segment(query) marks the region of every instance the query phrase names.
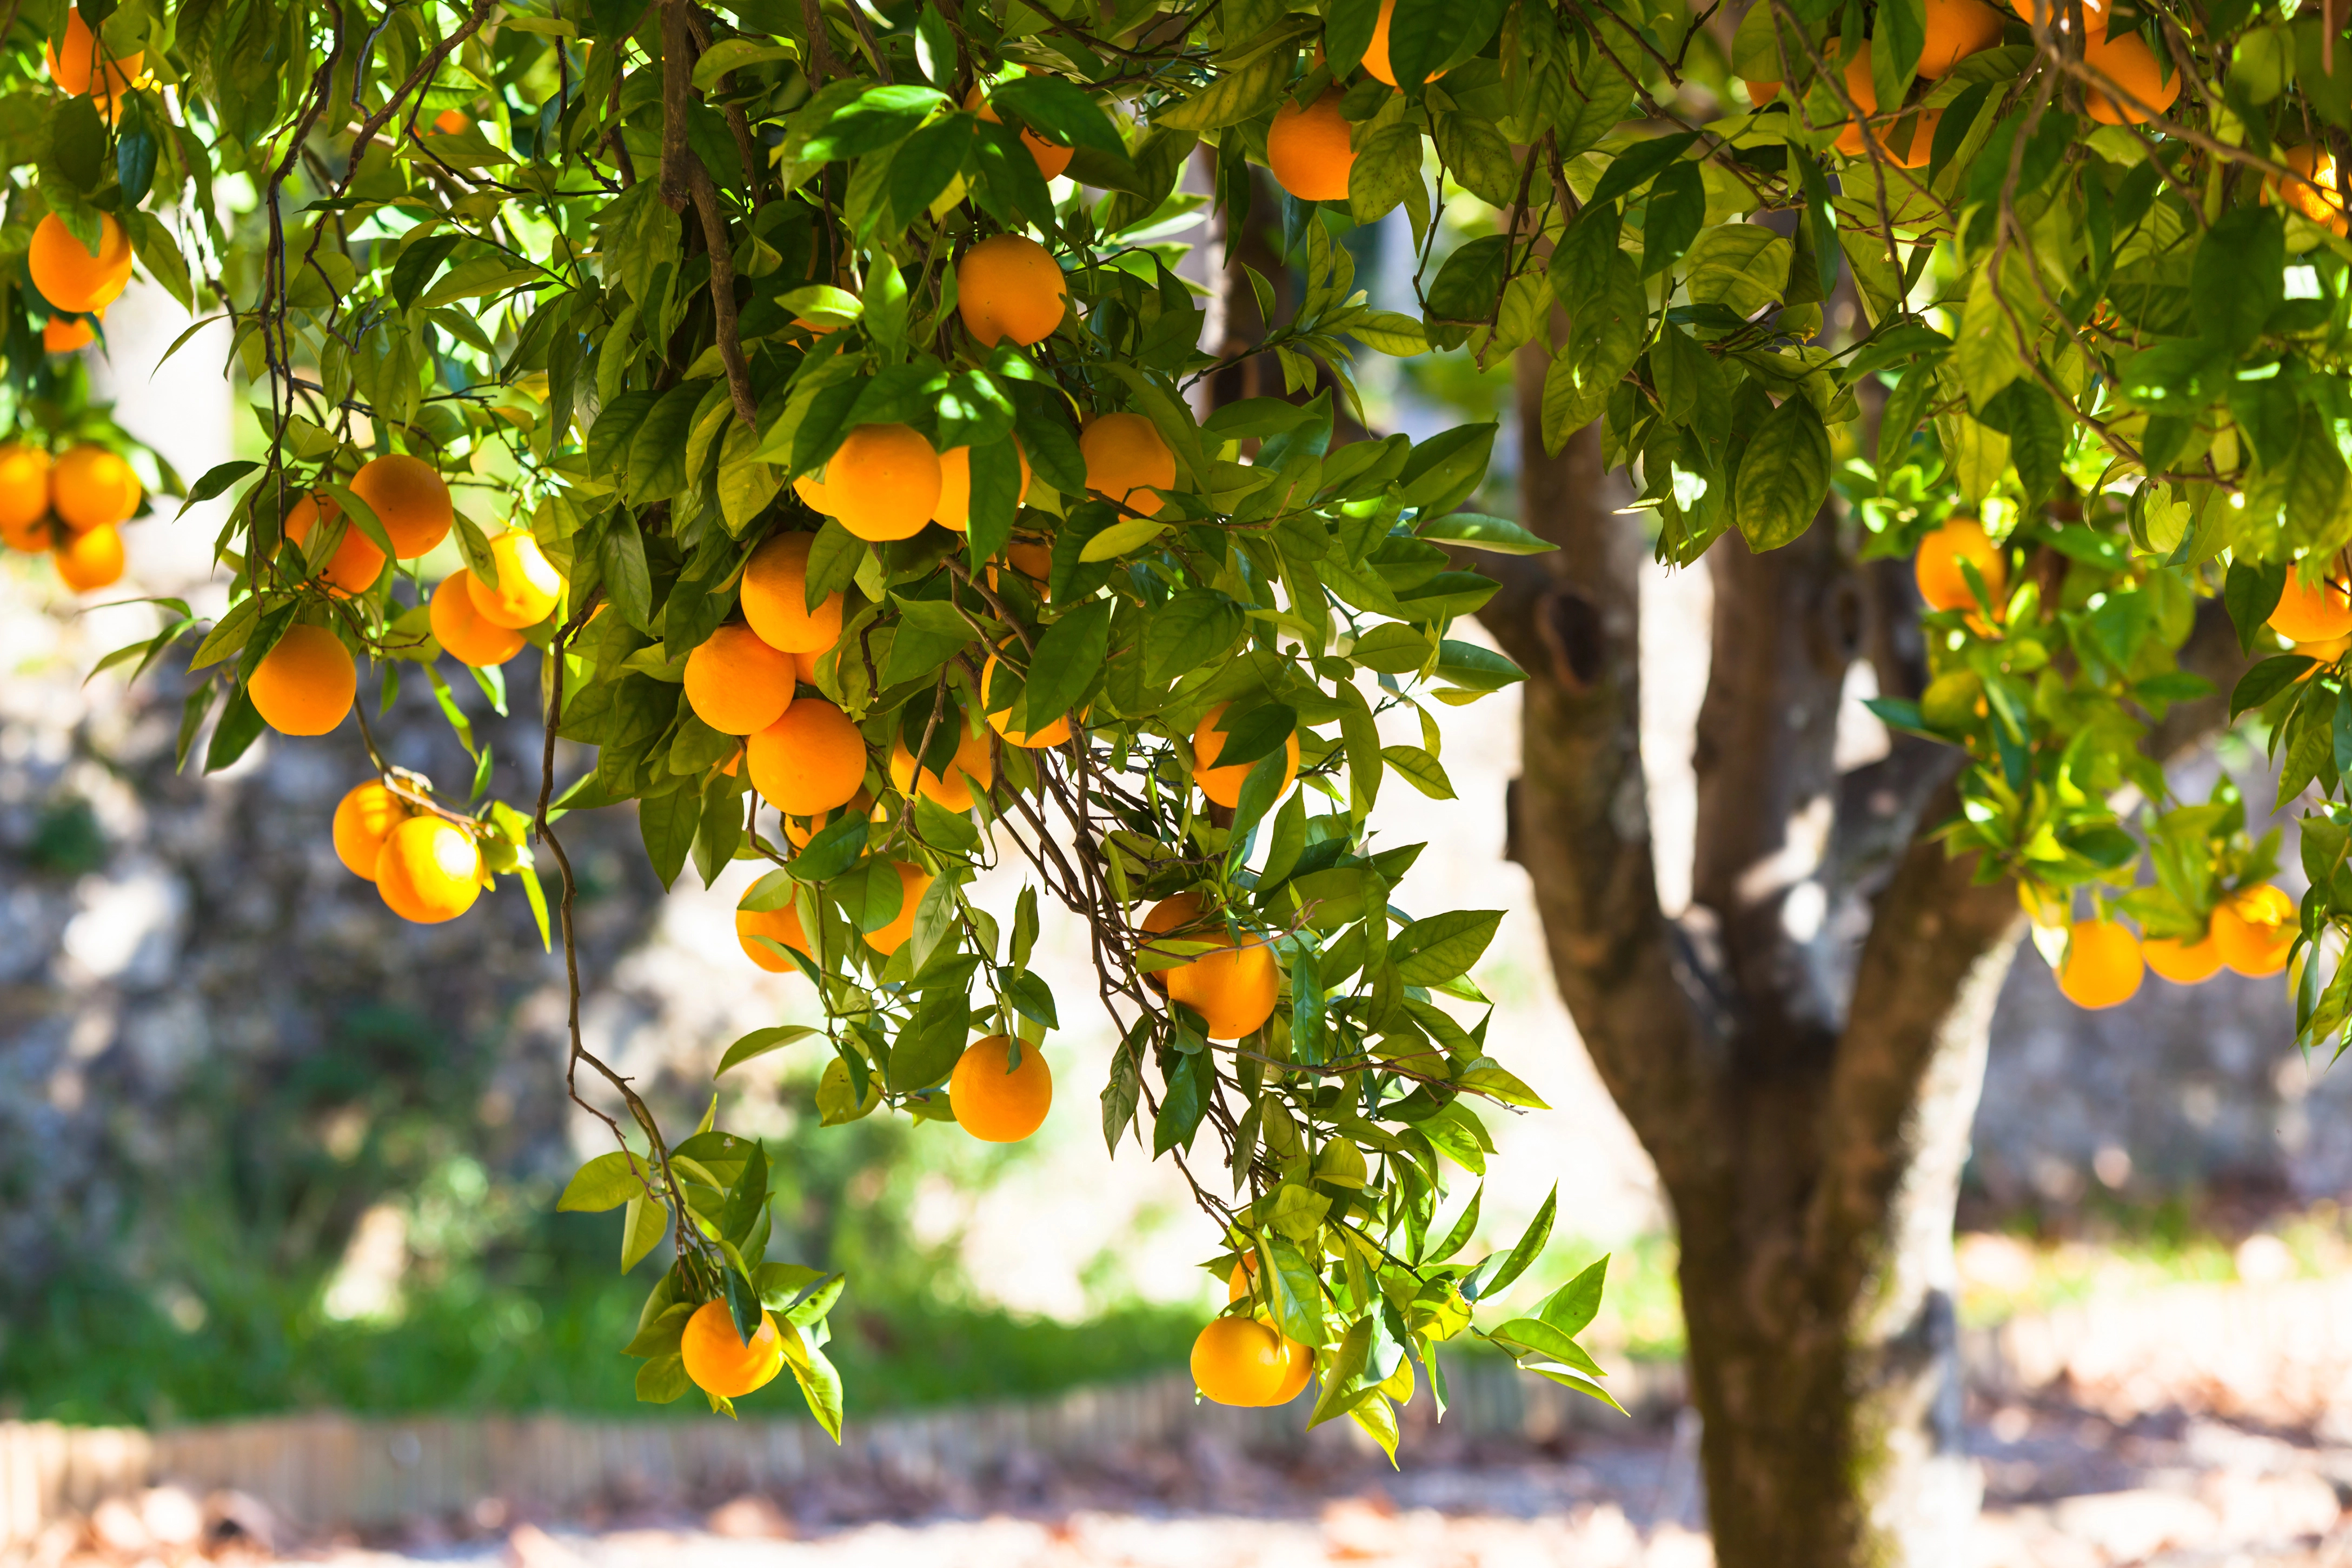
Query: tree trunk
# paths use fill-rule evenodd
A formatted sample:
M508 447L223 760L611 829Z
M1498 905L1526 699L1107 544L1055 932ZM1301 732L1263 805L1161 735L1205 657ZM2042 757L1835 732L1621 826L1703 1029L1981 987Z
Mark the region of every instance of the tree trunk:
M1960 1549L1978 1497L1974 1468L1962 1453L1950 1227L1994 1001L2022 923L2008 884L1981 886L1918 830L1949 812L1957 752L1920 744L1841 777L1832 763L1839 694L1853 660L1901 643L1886 627L1913 606L1882 604L1904 579L1854 568L1829 516L1788 550L1752 557L1735 536L1716 546L1716 648L1695 760L1699 793L1691 911L1677 921L1660 910L1638 742L1639 521L1617 515L1593 430L1550 458L1531 434L1522 464L1526 522L1560 548L1513 573L1482 617L1529 674L1511 842L1532 878L1559 984L1600 1072L1655 1161L1681 1234L1681 1280L1717 1562L1727 1567L1946 1563ZM1543 360L1530 353L1520 366L1524 429L1535 432Z
M1510 794L1509 852L1529 870L1556 980L1599 1073L1654 1160L1681 1235L1680 1279L1717 1557L1721 1568L1927 1568L1960 1559L1980 1486L1963 1447L1951 1232L1994 1004L2025 922L2011 884L1947 856L1931 830L1957 811L1958 750L1903 736L1880 761L1840 774L1832 763L1838 703L1849 665L1866 658L1889 694L1916 694L1926 675L1911 575L1897 563L1855 564L1829 510L1793 545L1757 557L1733 534L1710 552L1717 605L1709 685L1698 724L1692 910L1672 920L1660 908L1639 742L1639 572L1644 534L1601 464L1597 427L1549 456L1538 437L1546 343L1518 356L1524 523L1558 547L1549 555L1477 563L1504 582L1480 618L1526 671L1522 776ZM2182 658L2218 695L2173 708L2144 743L2161 758L2211 732L2242 658L2219 606L2205 605Z

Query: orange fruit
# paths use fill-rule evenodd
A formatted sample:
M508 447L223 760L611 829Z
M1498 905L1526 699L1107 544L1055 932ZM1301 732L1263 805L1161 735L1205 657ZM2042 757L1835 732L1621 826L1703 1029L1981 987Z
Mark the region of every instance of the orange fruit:
M806 605L806 566L814 534L795 532L773 534L760 545L748 562L740 584L740 601L744 616L754 632L772 647L784 652L818 652L830 648L839 637L842 616L842 594L829 594L813 612Z
M983 347L1007 341L1024 347L1043 341L1059 326L1066 312L1067 286L1060 268L1045 247L1024 237L1008 234L991 237L970 248L957 265L958 310L967 329Z
M453 525L454 512L449 489L432 465L415 457L395 453L374 458L357 471L348 488L374 511L398 559L412 560L428 552L446 537Z
M1394 75L1391 61L1390 37L1395 0L1383 0L1362 61L1363 68L1374 79L1392 87L1401 86ZM1446 73L1440 69L1430 79L1441 78Z
M1055 719L1039 731L1016 731L1011 729L1012 703L987 712L987 722L1012 745L1031 749L1060 745L1071 736L1071 726L1067 714ZM999 662L998 655L992 653L984 662L980 677L984 706L989 700Z
M1041 175L1049 181L1062 174L1073 159L1074 149L1048 142L1024 127L1020 132L1020 140L1033 158ZM1000 115L983 100L983 89L976 84L966 98L964 108L977 110L977 119L991 123L1003 123Z
M1959 566L1964 560L1975 566L1995 607L2003 604L2007 570L2005 554L1990 542L1980 523L1974 518L1955 516L1922 539L1915 562L1915 580L1924 601L1930 610L1973 609L1977 602Z
M838 707L819 698L796 700L773 723L749 737L745 757L753 786L762 797L788 816L814 816L848 803L863 783L867 764L864 737Z
M689 654L685 666L683 689L694 713L713 729L728 734L749 735L775 722L793 701L796 677L791 656L771 647L746 625L724 624Z
M355 699L357 673L352 655L333 633L319 626L299 625L288 628L280 639L259 662L248 679L248 695L264 721L283 734L306 736L324 734L335 729L350 710Z
M318 573L334 596L346 597L369 590L381 575L386 558L383 551L356 527L346 527L332 556ZM298 499L286 516L285 528L286 537L298 547L305 546L322 512L322 500L307 494ZM323 498L323 513L330 521L341 516L339 505L330 498Z
M1270 1405L1289 1376L1290 1362L1280 1335L1271 1328L1247 1317L1221 1317L1211 1321L1197 1336L1190 1356L1190 1369L1199 1393L1214 1403L1241 1407L1260 1407Z
M432 122L435 131L443 134L453 135L459 134L471 128L473 121L463 110L453 108L439 112Z
M2221 954L2210 927L2206 934L2192 942L2176 938L2149 938L2143 941L2141 952L2147 967L2164 980L2179 984L2196 984L2211 976L2221 966Z
M100 526L71 536L56 546L55 560L60 577L75 592L87 592L111 584L122 575L126 563L124 547L118 530L111 526Z
M1877 105L1871 65L1872 42L1865 38L1857 43L1843 63L1843 75L1846 93L1862 115L1875 114ZM1864 128L1857 121L1848 120L1833 143L1838 151L1850 156L1859 157L1864 153Z
M493 584L468 572L466 587L478 615L492 625L515 629L530 627L544 620L562 597L565 583L528 530L512 528L488 541L497 576Z
M949 1082L950 1102L959 1124L974 1138L996 1143L1018 1142L1034 1133L1046 1118L1052 1100L1052 1077L1037 1044L1023 1042L1017 1067L1010 1067L1012 1038L994 1034L971 1044L959 1058Z
M47 551L70 535L58 527L50 515L44 512L20 523L0 517L0 542L19 551L29 552Z
M1282 1379L1265 1403L1268 1407L1287 1405L1306 1388L1314 1369L1314 1352L1311 1347L1283 1335L1281 1341L1286 1370Z
M1228 1302L1237 1300L1250 1294L1253 1287L1253 1279L1258 1270L1257 1256L1254 1250L1242 1254L1228 1276Z
M832 512L852 534L869 542L907 539L922 531L939 504L941 486L940 458L928 440L908 426L863 425L851 432L825 465L824 491L834 509Z
M1002 555L989 563L986 569L987 583L992 592L998 587L998 566L1001 562L1025 580L1034 591L1044 598L1051 576L1052 554L1050 547L1042 542L1017 539L1009 542Z
M688 1378L708 1394L731 1400L756 1391L778 1376L784 1363L783 1332L798 1331L779 1326L770 1312L762 1310L759 1330L748 1342L743 1340L725 1302L714 1300L704 1303L689 1317L681 1338L680 1352Z
M2280 201L2341 237L2347 233L2347 213L2338 189L2336 160L2315 142L2284 150L2279 155L2281 161L2303 178L2295 182L2273 176L2266 182L2265 199Z
M95 341L95 329L89 320L53 316L47 320L43 328L43 345L45 353L58 353L76 352Z
M819 473L802 474L793 480L793 489L811 510L827 517L835 516L838 508L829 495L823 477Z
M34 230L26 258L31 279L45 301L68 314L85 314L110 302L121 293L132 271L134 249L127 232L112 215L100 215L100 242L95 254L82 244L54 213L44 217Z
M825 650L794 650L789 655L793 664L796 679L800 681L814 685L818 684L817 667L820 658Z
M1965 58L1999 45L2005 26L2000 13L1981 0L1925 0L1926 39L1916 69L1917 76L1932 80L1944 77Z
M2113 80L2125 95L2143 107L2134 108L2095 89L2085 87L2084 97L2084 110L2093 119L2109 124L2138 123L2168 111L2181 91L2182 80L2177 69L2166 79L2148 45L2136 32L2112 37L2085 38L2083 63Z
M970 476L969 447L960 447L938 453L941 479L939 500L931 514L931 520L957 531L968 531L970 500ZM1024 502L1031 487L1032 468L1016 437L1013 441L1021 471L1015 506Z
M394 826L386 837L376 865L375 881L385 904L403 918L415 923L443 923L462 914L477 900L482 888L482 862L476 837L444 817L421 814Z
M1183 1002L1203 1016L1211 1038L1234 1039L1255 1031L1271 1016L1279 995L1280 966L1262 938L1252 935L1241 945L1220 921L1203 920L1204 901L1197 893L1184 892L1162 900L1145 916L1140 928L1148 937L1181 931L1180 941L1216 944L1214 948L1180 964L1149 973L1145 977L1176 1001Z
M85 443L70 447L57 458L50 479L54 510L75 531L129 521L138 510L143 494L138 477L125 459L105 447Z
M941 773L925 768L918 780L915 757L902 740L895 741L888 768L893 784L904 795L916 790L952 812L964 813L971 809L975 784L983 794L993 783L992 757L986 731L975 734L965 729L959 733L955 752ZM942 724L961 724L959 717L951 710L941 716Z
M2290 570L2278 605L2267 620L2271 628L2293 642L2325 642L2352 632L2352 595L2330 578L2307 585L2297 573Z
M1752 109L1762 109L1778 96L1783 84L1779 80L1748 80L1742 79L1748 89Z
M2277 887L2265 884L2245 889L2223 901L2213 912L2210 937L2222 963L2235 973L2250 976L2271 975L2283 970L2300 931L2299 913L2294 900Z
M62 41L45 45L44 58L51 79L59 89L71 96L91 95L105 100L120 93L136 80L143 64L143 50L112 55L104 50L98 37L80 16L78 7L68 7Z
M1214 765L1225 742L1225 731L1216 726L1232 704L1222 702L1205 713L1192 736L1195 782L1207 799L1229 809L1238 805L1241 790L1256 761L1220 767ZM1286 772L1277 797L1287 791L1296 778L1301 752L1296 728L1285 741Z
M2082 7L2087 37L2104 40L2109 22L2104 0L2083 0ZM2022 11L2032 26L2053 26L2063 32L2069 25L2063 5L2053 16L2046 16L2042 0L2027 0Z
M354 875L373 881L386 839L394 828L411 816L409 805L382 783L372 779L354 787L341 799L332 816L331 831L333 847L340 861Z
M1276 112L1267 133L1268 164L1278 184L1294 198L1304 201L1343 201L1349 198L1349 178L1355 154L1350 145L1351 127L1339 110L1342 96L1337 88L1328 88L1314 103L1304 108L1286 99Z
M37 544L26 542L35 526L43 521L49 511L51 459L43 448L13 442L0 446L0 535L18 549L46 548L49 541L44 536Z
M469 585L473 580L470 572L462 568L443 579L430 600L429 619L431 632L446 652L464 665L478 668L501 665L520 651L527 642L520 630L493 624L479 615Z
M758 967L772 973L796 973L796 967L787 959L751 939L762 936L807 955L811 951L795 905L789 903L777 910L765 911L746 910L739 906L734 921L743 951Z
M1173 488L1177 476L1173 455L1148 417L1131 412L1099 415L1087 422L1079 438L1088 489L1139 515L1152 518L1162 510L1161 492Z
M2298 684L2336 666L2348 648L2352 648L2352 635L2312 642L2296 643L2292 651L2316 662L2295 678Z
M921 866L910 862L898 861L891 863L900 879L902 895L899 910L891 921L877 930L865 933L865 939L876 951L886 957L897 952L911 935L918 904L933 879Z
M2070 927L2066 952L2058 970L2059 987L2066 998L2089 1010L2108 1007L2130 999L2140 988L2145 966L2139 941L2129 930L2114 921L2078 921Z
M1943 110L1939 107L1913 110L1905 117L1898 117L1877 133L1878 144L1884 155L1897 167L1907 169L1923 168L1932 161L1933 142ZM1906 119L1910 128L1906 148L1899 151L1888 136L1901 136Z

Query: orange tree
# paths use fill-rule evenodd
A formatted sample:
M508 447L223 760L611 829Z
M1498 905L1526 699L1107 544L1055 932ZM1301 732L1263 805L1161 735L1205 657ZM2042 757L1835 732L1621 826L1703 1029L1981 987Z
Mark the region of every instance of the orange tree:
M903 8L562 5L99 4L27 8L15 26L14 280L27 315L98 310L139 264L184 301L225 310L268 452L204 474L189 499L227 498L228 608L206 626L176 615L140 655L191 644L183 752L225 767L263 734L352 737L354 784L321 833L403 918L446 921L512 888L562 941L572 984L572 1091L616 1140L569 1184L564 1208L622 1211L624 1269L671 1243L628 1350L648 1401L700 1390L722 1410L789 1369L821 1422L837 1433L845 1395L822 1349L840 1276L770 1256L767 1152L715 1123L673 1129L581 1040L566 813L632 802L662 881L761 861L737 914L747 963L806 978L824 1023L759 1029L725 1051L722 1074L773 1070L772 1052L822 1053L822 1119L900 1114L1005 1141L1034 1131L1053 1098L1048 1041L1069 1006L1032 967L1041 890L1082 915L1117 1048L1100 1094L1102 1132L1182 1168L1233 1301L1201 1334L1192 1372L1210 1398L1267 1405L1304 1391L1393 1447L1398 1402L1444 1392L1437 1350L1537 1259L1554 1215L1549 1199L1515 1247L1473 1262L1477 1190L1441 1204L1449 1167L1478 1176L1492 1145L1475 1106L1538 1103L1489 1050L1475 963L1499 913L1400 908L1396 892L1420 847L1375 843L1367 821L1382 787L1448 795L1437 714L1520 679L1510 661L1446 631L1496 590L1446 551L1543 549L1516 525L1455 510L1484 474L1493 427L1335 444L1353 337L1398 353L1423 346L1418 318L1370 311L1327 225L1292 224L1306 296L1260 345L1298 395L1194 411L1203 310L1159 237L1201 205L1175 189L1188 156L1208 145L1232 216L1281 103L1324 91L1309 14L1061 16L1009 5ZM450 684L452 661L503 702L502 668L536 661L546 731L536 797L501 802ZM1486 1335L1531 1368L1597 1394L1599 1370L1575 1341L1598 1307L1600 1267ZM404 680L429 683L480 768L436 782L387 764L368 721ZM1008 858L1030 874L1010 908L976 905L973 878ZM1355 120L1326 116L1307 161L1347 170ZM1389 110L1390 174L1415 185L1420 133ZM595 749L585 773L558 777L559 740ZM1465 66L1490 37L1449 41Z
M2298 910L2234 799L2172 801L2158 759L2215 715L2218 674L2284 758L2283 798L2338 792L2346 732L2346 179L2352 69L2331 20L2236 0L1998 9L1976 0L1764 0L1739 13L1666 0L1365 0L1201 5L525 4L365 8L208 0L23 15L12 235L50 307L92 310L135 254L168 287L229 310L270 447L191 487L234 497L231 610L202 634L189 727L218 766L260 733L339 729L360 681L540 659L549 737L538 798L469 805L381 765L338 814L338 847L411 919L453 918L507 873L536 904L546 857L570 952L563 812L633 800L661 876L769 860L738 915L750 961L809 977L826 1021L738 1041L722 1071L785 1047L823 1051L827 1120L891 1111L1019 1137L1043 1115L1060 1003L1031 970L1035 893L988 911L964 890L1001 854L1083 917L1119 1045L1102 1099L1106 1133L1179 1161L1219 1233L1237 1299L1195 1353L1206 1393L1260 1404L1304 1382L1386 1440L1420 1366L1539 1250L1551 1208L1511 1253L1466 1267L1467 1215L1433 1240L1441 1162L1481 1167L1477 1100L1531 1100L1455 1010L1496 917L1391 905L1413 852L1365 836L1384 783L1446 794L1436 711L1520 678L1446 627L1477 613L1533 673L1518 826L1565 994L1675 1198L1718 1553L1727 1563L1898 1557L1952 1517L1948 1297L1920 1239L1946 1224L1991 991L2029 915L2079 1001L2231 966L2294 975L2305 1041L2341 1034L2352 977L2336 960L2350 816L2314 807ZM764 1258L763 1152L708 1124L679 1139L574 1042L621 1146L581 1173L566 1203L625 1208L625 1262L675 1239L635 1342L648 1397L752 1387L789 1365L830 1424L841 1403L819 1349L837 1279ZM1717 572L1716 684L1702 721L1699 928L1658 911L1633 746L1632 522L1597 504L1610 466L1634 471L1654 547ZM1297 306L1252 345L1287 394L1195 411L1202 312L1165 241L1196 156L1230 233L1254 223L1252 163L1273 170ZM1351 347L1519 356L1531 529L1457 511L1484 470L1492 427L1355 441ZM1592 1275L1492 1335L1527 1363L1589 1388ZM1417 312L1369 310L1333 231L1404 210ZM1867 640L1896 746L1867 782L1832 768L1837 690ZM554 777L559 736L598 749L584 778ZM1376 720L1412 709L1423 743L1384 744ZM1241 270L1262 317L1285 290Z

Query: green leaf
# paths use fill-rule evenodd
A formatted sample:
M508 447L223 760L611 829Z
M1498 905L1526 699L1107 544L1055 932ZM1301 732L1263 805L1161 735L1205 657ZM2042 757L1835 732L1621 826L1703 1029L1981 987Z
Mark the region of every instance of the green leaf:
M1392 941L1389 953L1403 984L1423 986L1439 985L1466 972L1486 951L1499 926L1502 911L1452 910L1411 922Z
M1578 1275L1546 1302L1538 1316L1565 1335L1572 1336L1580 1332L1595 1320L1601 1301L1609 1258L1606 1254Z
M1382 748L1381 755L1387 766L1406 779L1422 794L1431 799L1446 800L1457 798L1449 779L1437 758L1421 747L1402 744Z
M1293 57L1278 49L1261 55L1237 68L1217 74L1197 93L1160 111L1155 123L1176 130L1203 132L1238 124L1274 109L1281 101Z
M2244 711L2260 707L2295 684L2316 662L2306 656L2290 653L2268 657L2245 673L2237 682L2230 698L2230 715L2232 720Z
M1522 555L1550 552L1558 547L1509 520L1471 512L1454 512L1422 521L1415 529L1420 537L1431 541L1463 545L1496 553Z
M1556 1213L1558 1187L1554 1187L1507 1257L1489 1273L1489 1266L1495 1262L1491 1257L1461 1283L1465 1298L1477 1301L1501 1293L1531 1265L1549 1237Z
M1108 599L1093 599L1063 616L1049 626L1036 646L1026 685L1027 722L1032 731L1044 729L1074 708L1102 672L1107 656L1112 604Z
M1167 684L1194 670L1202 668L1231 648L1247 626L1242 609L1228 595L1211 589L1192 589L1177 594L1150 616L1144 630L1145 680L1155 686Z
M558 1212L606 1212L645 1194L650 1175L639 1159L632 1153L617 1151L593 1158L582 1166L564 1189L557 1205Z
M1827 431L1808 396L1794 393L1763 420L1741 458L1734 492L1735 522L1752 551L1759 553L1790 543L1809 528L1828 496L1832 458Z
M670 1213L667 1203L652 1201L641 1193L626 1200L620 1271L626 1273L635 1268L662 1239L668 1230Z
M722 1075L736 1066L805 1038L821 1037L822 1031L804 1026L777 1026L754 1030L740 1037L727 1049L713 1076Z

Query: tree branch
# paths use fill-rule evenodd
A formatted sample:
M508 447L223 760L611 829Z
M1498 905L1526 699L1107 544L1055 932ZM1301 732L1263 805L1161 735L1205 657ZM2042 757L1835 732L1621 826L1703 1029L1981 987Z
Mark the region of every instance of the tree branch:
M747 427L756 427L758 413L738 327L738 310L734 293L735 279L728 226L711 177L696 156L688 168L691 195L699 216L709 257L710 289L715 310L717 339L737 416Z
M682 213L694 196L688 164L693 158L687 135L691 99L692 47L686 15L688 0L662 0L663 65L662 89L663 116L659 177L661 200L674 211Z

